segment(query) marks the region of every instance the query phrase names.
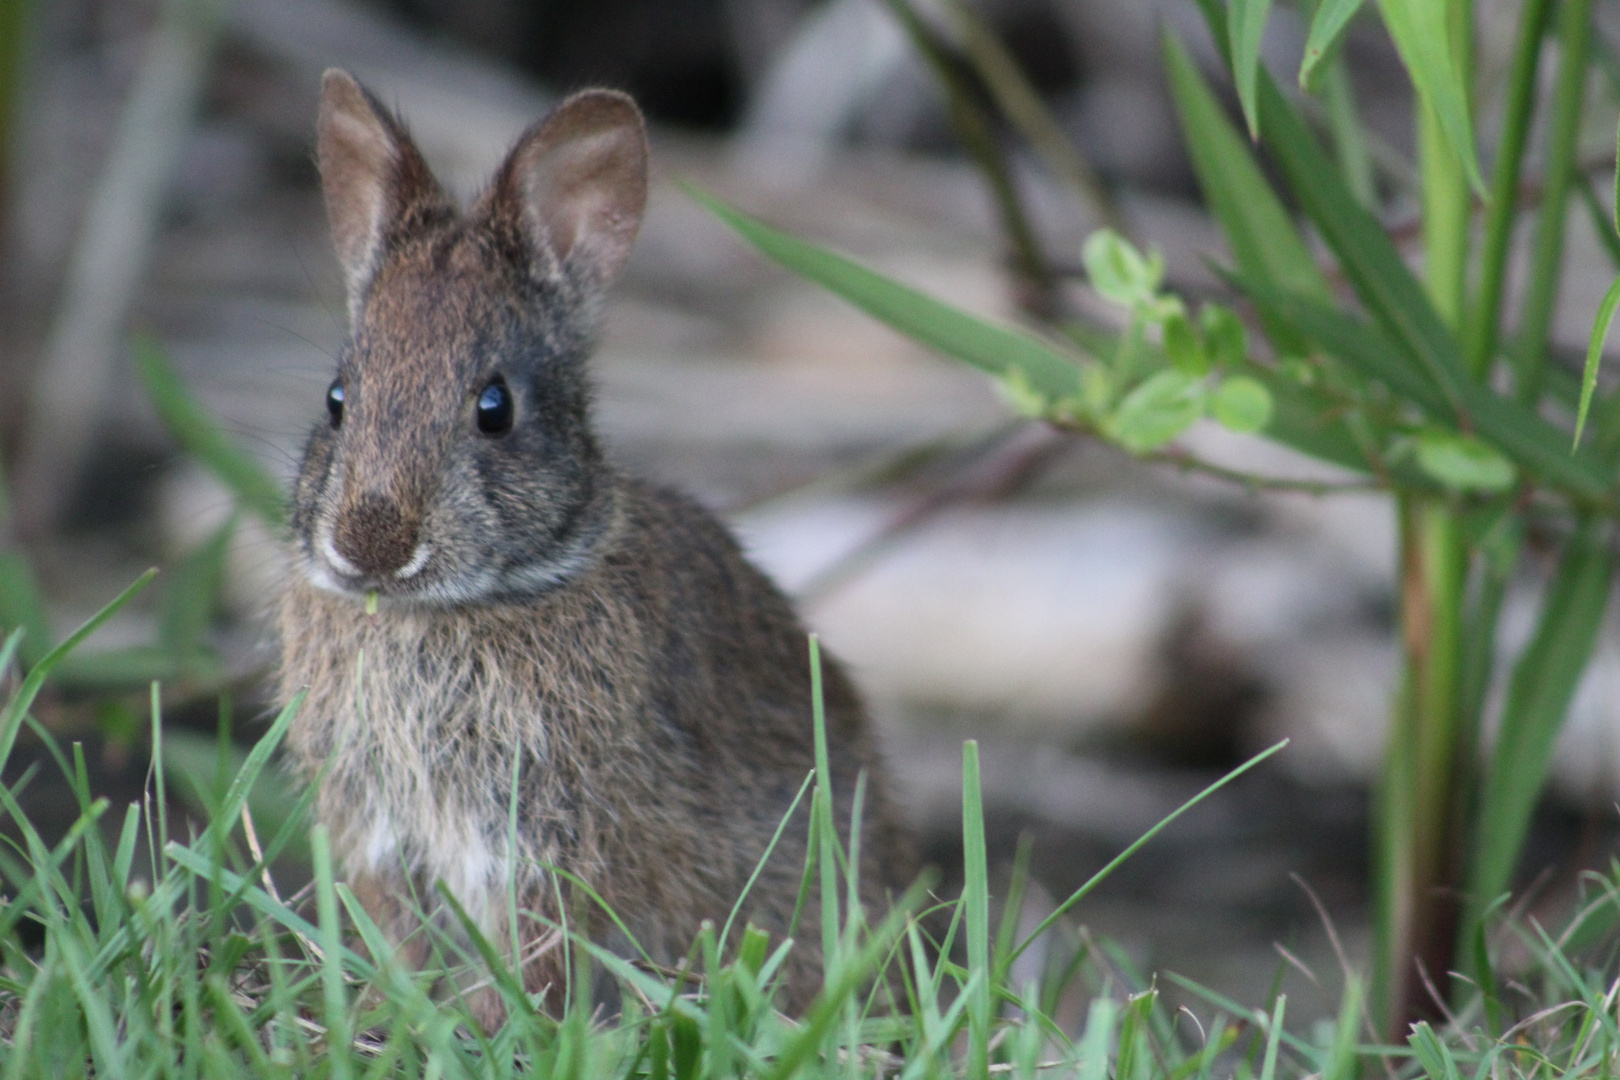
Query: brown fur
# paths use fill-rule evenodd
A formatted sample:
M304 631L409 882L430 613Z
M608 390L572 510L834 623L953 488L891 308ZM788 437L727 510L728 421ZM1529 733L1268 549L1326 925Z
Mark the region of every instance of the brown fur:
M620 476L603 460L589 422L589 392L583 369L601 293L626 259L645 200L645 145L639 115L626 97L598 90L577 95L520 140L487 193L464 217L451 209L400 125L344 73L327 74L319 150L334 234L350 290L355 335L338 366L345 397L340 424L313 431L293 500L298 573L281 601L282 694L309 689L288 741L307 777L325 770L316 807L361 901L397 943L419 930L411 894L430 904L441 879L495 941L509 941L508 883L524 909L552 921L578 904L545 868L558 867L592 885L656 961L670 964L686 953L704 918L723 922L814 762L806 635L781 593L747 563L723 527L689 500ZM825 704L839 817L846 822L857 775L867 773L861 885L868 904L909 883L911 856L862 707L836 662L825 661ZM752 893L746 916L779 938L789 929L805 855L807 808L802 806ZM518 403L510 433L483 435L475 424L478 396L499 378ZM802 1008L819 986L818 952L801 939L787 968L786 1005ZM556 949L530 960L524 975L531 992L560 984ZM587 932L619 951L629 948L604 917L588 916ZM516 769L516 850L507 843ZM376 616L364 612L369 591L381 596ZM815 906L802 926L814 938Z

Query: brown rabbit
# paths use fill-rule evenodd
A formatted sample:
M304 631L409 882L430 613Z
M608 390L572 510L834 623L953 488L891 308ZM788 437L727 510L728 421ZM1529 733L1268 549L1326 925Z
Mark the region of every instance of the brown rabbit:
M573 874L595 889L657 963L686 955L703 919L724 921L814 763L807 637L785 598L745 560L726 528L688 499L623 476L605 460L592 428L587 363L605 291L626 262L645 207L648 155L642 118L629 97L600 89L576 94L519 139L484 194L463 213L439 186L400 122L346 72L325 75L317 151L331 228L347 284L352 333L326 397L327 415L309 435L292 503L296 565L280 603L281 693L309 692L289 739L303 774L320 782L317 806L349 883L414 964L426 961L417 909L433 909L441 880L494 942L510 943L509 887L525 912L525 983L531 994L562 986L561 950L535 950ZM868 905L909 882L913 864L866 716L843 671L824 661L829 742L839 816L847 823L858 773L867 773L860 880ZM802 805L751 894L745 916L780 940L788 931L805 857L808 811ZM786 968L784 1005L802 1009L819 987L814 907ZM630 945L591 907L587 933L628 955ZM514 796L517 846L507 843Z

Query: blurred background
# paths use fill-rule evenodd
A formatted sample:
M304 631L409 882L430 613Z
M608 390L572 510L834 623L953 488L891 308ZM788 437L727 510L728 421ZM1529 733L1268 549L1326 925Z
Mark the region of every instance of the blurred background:
M234 691L237 739L260 733L273 645L265 619L283 565L272 532L249 517L223 535L233 499L164 429L131 367L131 333L148 334L229 434L280 478L290 477L346 332L341 283L327 237L311 144L321 69L344 65L402 114L442 179L471 196L518 132L570 88L605 84L633 92L653 123L655 183L639 246L610 304L595 368L604 436L625 467L684 488L721 513L854 671L880 721L907 810L947 878L959 864L960 740L982 740L993 855L1005 872L1021 834L1033 839L1033 919L1219 772L1285 736L1289 749L1173 827L1079 909L1079 921L1120 941L1132 963L1178 969L1220 988L1255 988L1273 971L1301 985L1292 1009L1332 1013L1339 969L1316 896L1355 961L1365 955L1365 811L1395 674L1392 512L1382 495L1263 492L1134 460L1118 450L1019 420L985 378L926 352L757 256L680 188L692 183L765 220L849 252L922 289L986 315L1016 322L1025 306L982 175L954 143L946 95L882 0L0 0L0 121L6 123L0 259L0 454L13 495L0 546L26 560L59 630L76 624L148 566L179 567L211 536L228 536L218 594L198 635L215 663L165 680L166 722L212 737L221 685ZM1219 66L1192 0L979 0L973 8L1001 37L1099 176L1121 224L1165 255L1171 287L1193 297L1219 294L1220 237L1202 209L1159 67L1160 28L1173 27L1215 79ZM1607 859L1620 784L1620 636L1611 629L1574 708L1527 864L1532 904L1562 904L1578 867ZM60 734L85 741L98 784L116 799L138 797L146 776L143 692L107 677L57 689L36 712ZM1078 273L1080 245L1101 216L1015 148L1010 173L1061 281L1049 303L1102 323L1110 317ZM1393 169L1410 156L1410 90L1386 38L1371 24L1351 33L1346 55L1374 149ZM1593 235L1575 225L1558 340L1578 353L1608 278ZM1231 466L1329 482L1331 472L1270 445L1200 425L1183 442ZM154 595L119 613L94 642L130 657L172 613ZM1304 22L1280 7L1264 42L1282 72L1300 55ZM1531 575L1508 601L1507 646L1527 636L1538 581ZM1506 51L1512 25L1480 2L1482 48ZM1615 105L1591 108L1594 155L1614 130ZM1605 35L1620 12L1600 5Z

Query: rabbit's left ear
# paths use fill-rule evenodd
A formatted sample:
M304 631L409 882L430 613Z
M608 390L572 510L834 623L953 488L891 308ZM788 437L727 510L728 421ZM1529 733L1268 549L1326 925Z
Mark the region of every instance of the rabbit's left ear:
M589 90L570 96L554 112L523 135L508 156L478 211L517 224L530 260L530 272L539 278L565 276L600 289L616 278L628 258L645 209L648 178L648 149L643 119L630 97L617 91Z

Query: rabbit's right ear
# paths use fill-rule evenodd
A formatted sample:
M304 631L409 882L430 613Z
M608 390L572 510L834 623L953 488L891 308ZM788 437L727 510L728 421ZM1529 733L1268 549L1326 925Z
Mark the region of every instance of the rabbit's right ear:
M331 232L346 281L351 322L357 323L368 291L392 243L418 229L454 215L454 205L434 177L401 123L347 72L333 68L324 73L318 124L317 155Z

